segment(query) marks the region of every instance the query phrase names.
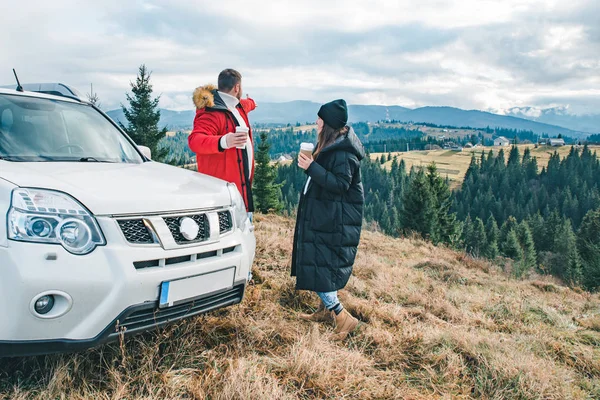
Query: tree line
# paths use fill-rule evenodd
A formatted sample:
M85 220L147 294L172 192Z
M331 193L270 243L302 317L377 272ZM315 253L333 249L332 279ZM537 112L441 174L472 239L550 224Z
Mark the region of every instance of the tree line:
M507 158L502 149L496 156L491 152L473 156L461 189L455 192L453 209L463 224L462 242L465 250L474 255L494 259L499 255L514 259L517 275L532 271L551 273L571 283L595 289L600 286L600 259L594 256L600 249L600 232L593 229L600 222L600 160L586 145L580 149L572 147L567 157L561 160L557 151L551 155L548 165L538 172L537 160L527 148L521 156L518 146L512 146Z

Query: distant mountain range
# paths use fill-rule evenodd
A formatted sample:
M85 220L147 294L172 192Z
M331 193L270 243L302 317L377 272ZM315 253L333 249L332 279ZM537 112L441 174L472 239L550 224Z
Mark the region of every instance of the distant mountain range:
M412 109L396 106L357 105L349 105L349 122L373 122L389 118L396 121L419 123L430 123L438 125L479 128L494 127L522 130L529 130L539 134L547 134L552 137L560 134L575 138L585 138L591 133L600 132L600 124L595 123L600 121L600 116L581 117L553 112L541 113L536 117L530 110L522 108L509 110L509 115L501 115L475 110L466 110L450 107L425 107ZM265 123L278 124L314 122L320 104L308 101L292 101L281 103L260 103L258 108L251 113L251 122L256 123ZM160 124L165 125L171 130L191 130L195 111L176 111L161 109L161 117ZM109 111L107 114L116 121L125 121L121 109Z
M507 115L558 126L565 127L573 130L591 133L600 133L600 114L596 114L576 115L568 113L565 108L556 108L540 109L529 107L516 107L508 110Z

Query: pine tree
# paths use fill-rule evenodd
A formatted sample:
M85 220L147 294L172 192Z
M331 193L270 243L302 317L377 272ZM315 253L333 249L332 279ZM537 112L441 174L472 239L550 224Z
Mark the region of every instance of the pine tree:
M512 229L507 233L505 241L502 246L504 256L505 256L513 260L517 263L522 259L523 255L523 251L519 242L517 234L515 230L516 229Z
M490 149L487 156L486 160L485 165L482 165L482 172L486 172L487 173L491 172L493 167L495 163L496 158L493 153L493 150Z
M517 146L512 146L511 151L510 151L508 160L507 167L512 168L516 168L520 167L520 157L519 150Z
M500 149L495 159L495 167L499 170L504 170L504 169L506 165L505 154L504 149Z
M498 256L499 252L498 243L500 232L496 221L493 215L490 215L487 221L486 226L486 234L487 244L485 254L486 257L493 260Z
M473 230L473 223L470 216L468 214L466 218L462 223L461 239L463 248L465 252L470 253L470 244L472 236Z
M101 105L98 94L93 90L93 84L90 84L90 91L87 95L88 102L98 108L102 107L101 106Z
M513 258L506 254L506 250L504 248L505 244L508 243L508 236L511 231L516 231L518 224L516 220L513 216L510 216L504 223L501 228L499 242L501 250L504 256L511 258Z
M570 220L565 220L560 232L555 241L554 246L554 251L557 256L552 258L555 262L551 267L552 273L566 280L569 284L574 285L581 283L583 277L582 272L581 258L577 246L577 239L573 230Z
M544 250L542 246L545 239L546 230L545 228L545 224L544 220L539 211L537 213L530 216L527 220L531 233L533 237L536 249L539 252Z
M456 219L456 214L451 212L452 202L452 196L447 182L439 174L434 162L427 167L427 178L433 201L433 216L431 238L434 243L444 243L452 246L456 244L460 236L458 226Z
M404 159L401 159L400 162L400 167L399 165L400 172L401 174L406 175L406 164Z
M486 155L485 151L482 151L481 153L479 165L482 171L487 161L486 156Z
M600 288L600 209L587 213L583 220L578 234L577 241L579 253L582 261L583 281L586 287L591 290Z
M470 236L467 240L467 251L474 256L477 257L483 256L486 246L487 241L485 228L483 222L480 218L476 218L471 227L470 232Z
M132 89L133 95L127 93L126 97L130 107L129 109L122 105L122 110L128 122L127 126L119 122L121 127L132 139L137 144L149 147L152 153L154 161L164 161L168 153L168 150L159 146L159 142L164 138L167 131L166 127L161 129L157 128L160 118L160 111L158 107L160 95L152 100L152 85L150 84L151 72L147 70L143 63L139 68L138 75L135 83L130 83Z
M397 235L399 230L400 220L398 209L397 207L391 207L389 212L390 216L390 230L392 235Z
M401 212L401 217L402 227L405 232L413 232L418 233L425 238L429 238L433 229L433 222L435 217L434 202L433 196L431 192L427 178L422 170L418 170L411 179L408 189L405 191L403 201L403 208Z
M397 178L399 174L399 164L397 160L397 157L394 157L394 158L391 165L391 171L392 177L397 179Z
M475 153L472 153L471 160L465 176L465 183L469 178L473 179L473 183L476 180L479 174L479 169L480 167L475 156ZM482 161L481 165L483 165L484 161Z
M518 277L532 270L536 266L537 256L533 239L529 228L526 221L522 221L518 226L516 231L518 239L522 249L522 258L518 264L520 266L516 272Z
M276 167L271 164L271 160L269 155L269 151L271 146L266 132L261 132L260 137L260 141L255 159L256 163L254 177L253 190L255 205L255 209L263 213L276 212L281 211L282 205L280 200L281 196L281 185L274 184L277 174Z
M550 156L546 170L546 174L548 182L550 188L556 188L560 183L560 157L556 151Z
M538 167L537 158L531 156L531 152L529 148L526 148L524 152L522 163L524 170L525 176L527 180L532 180L536 178L538 174Z
M383 207L383 211L381 213L379 220L380 225L383 232L389 235L392 233L392 225L390 219L389 208L387 207Z
M561 235L564 224L564 219L555 209L545 220L545 235L543 236L543 240L540 244L539 249L541 251L546 251L553 252L555 243L559 240L561 240Z

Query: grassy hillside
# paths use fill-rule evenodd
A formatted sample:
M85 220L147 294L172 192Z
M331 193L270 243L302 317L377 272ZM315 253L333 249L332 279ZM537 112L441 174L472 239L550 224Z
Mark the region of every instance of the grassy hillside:
M473 151L479 157L484 149L486 153L491 149L496 155L501 147L480 147L472 149L465 149L461 152L446 150L424 151L418 151L395 153L391 155L398 155L399 159L404 159L408 171L413 166L426 166L432 162L436 163L438 170L443 177L448 176L452 188L456 188L462 183L470 162ZM546 167L551 154L557 150L562 158L567 156L572 146L566 146L554 148L546 146L541 146L536 149L533 145L519 145L521 156L526 147L530 148L532 156L537 158L539 168ZM371 153L371 159L381 158L381 153ZM504 147L507 159L511 147ZM600 146L590 146L593 152L599 150ZM383 165L387 168L391 168L391 161Z
M546 280L513 280L491 264L413 239L392 239L377 233L364 232L353 278L341 295L346 307L365 323L360 332L343 344L330 341L331 327L298 321L297 313L317 304L316 298L306 293L296 295L289 273L293 221L278 217L257 216L258 256L255 265L259 284L249 288L243 304L206 315L169 328L85 353L0 361L0 399L293 399L297 398L370 399L490 398L499 399L600 399L600 296L568 289Z

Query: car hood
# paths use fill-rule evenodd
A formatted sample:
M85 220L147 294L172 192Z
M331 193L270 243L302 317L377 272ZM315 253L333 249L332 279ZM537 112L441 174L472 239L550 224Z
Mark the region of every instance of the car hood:
M88 162L38 162L32 163L0 161L0 177L20 187L34 187L62 191L74 197L89 209L94 215L113 215L159 213L219 207L229 205L231 201L226 182L203 174L155 162L147 162L140 164L119 164Z

